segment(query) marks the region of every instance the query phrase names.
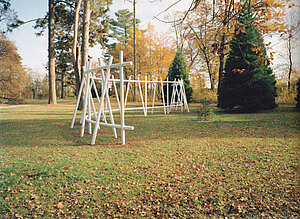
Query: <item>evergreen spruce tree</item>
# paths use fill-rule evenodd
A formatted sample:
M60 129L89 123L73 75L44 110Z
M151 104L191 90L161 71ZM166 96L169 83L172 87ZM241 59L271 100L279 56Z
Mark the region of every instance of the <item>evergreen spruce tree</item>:
M251 10L250 1L246 1L238 18L233 38L230 43L230 51L225 66L225 71L223 80L220 84L220 87L218 95L218 107L225 109L233 109L235 106L249 111L267 109L272 109L276 107L275 99L276 95L275 78L270 67L268 65L265 46L264 47L262 35L259 32L255 24L254 16Z
M297 95L295 99L297 103L296 106L298 108L300 108L300 79L299 77L297 84Z
M168 77L169 81L174 81L175 79L177 80L182 78L184 82L185 92L186 90L187 101L190 102L192 98L193 89L192 88L190 85L190 82L188 76L187 70L187 66L181 50L177 50L176 54L169 68L168 73ZM172 92L171 86L169 88L170 92L171 90ZM170 93L169 98L170 98L172 94Z

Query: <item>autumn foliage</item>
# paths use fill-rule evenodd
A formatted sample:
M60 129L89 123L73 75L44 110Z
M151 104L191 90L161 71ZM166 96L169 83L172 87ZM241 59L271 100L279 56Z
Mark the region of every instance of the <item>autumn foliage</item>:
M0 88L1 98L5 99L10 101L19 99L23 99L27 87L29 86L30 80L25 71L21 63L21 59L17 52L17 49L14 44L3 35L1 33L0 38Z
M136 32L136 36L137 68L137 72L141 79L145 76L152 80L156 78L160 79L160 77L165 78L168 73L168 69L171 62L175 53L174 44L171 38L167 36L159 34L155 31L154 27L149 24L146 30L142 30L137 28ZM118 61L119 51L124 51L124 59L127 61L134 61L134 51L133 32L131 29L128 41L129 42L125 45L119 42L109 49L108 53L113 56L115 61ZM131 69L126 71L126 75L127 79L130 75L133 75L133 66Z

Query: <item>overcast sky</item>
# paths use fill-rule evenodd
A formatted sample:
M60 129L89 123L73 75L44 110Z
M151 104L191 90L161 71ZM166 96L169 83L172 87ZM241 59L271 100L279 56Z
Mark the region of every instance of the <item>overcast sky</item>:
M34 35L33 22L20 27L12 33L8 35L10 39L14 41L23 60L23 64L43 73L46 74L45 66L47 62L47 48L48 44L47 39L47 30L44 36L38 37ZM145 29L150 21L154 25L157 30L166 34L171 34L170 26L152 18L166 9L175 2L178 0L137 0L136 10L137 12L137 16L142 22L140 26ZM20 19L25 21L40 17L44 17L48 9L48 0L11 0L11 8L16 11ZM113 18L114 13L120 9L128 9L132 12L132 3L122 0L113 0L113 4L110 8L110 14ZM169 13L180 10L180 11L184 11L188 9L192 1L193 0L181 0L180 2L166 12L158 16L162 19ZM276 46L272 48L276 51L282 51L279 53L284 53L284 42L279 43L274 37L271 42ZM101 56L101 49L99 46L89 50L94 60ZM295 66L299 71L300 67L300 63L299 56L300 50L299 46L294 50L298 52L295 56ZM280 66L286 61L277 53L275 61L274 59L275 66Z

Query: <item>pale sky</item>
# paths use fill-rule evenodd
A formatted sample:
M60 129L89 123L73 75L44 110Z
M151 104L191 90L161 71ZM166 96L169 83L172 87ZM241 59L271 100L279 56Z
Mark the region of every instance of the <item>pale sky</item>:
M43 36L39 37L35 36L35 31L33 28L33 22L20 27L7 36L13 41L14 41L23 60L22 63L44 74L46 73L45 67L47 62L48 56L47 48L48 44L47 37L47 30ZM167 8L178 0L137 0L136 10L138 18L142 21L141 28L146 28L149 22L154 25L156 30L167 34L171 34L171 26L152 18ZM48 0L11 0L11 8L17 12L20 19L25 21L40 17L44 17L48 9ZM110 8L111 12L110 11L111 16L120 9L128 9L132 12L132 3L122 0L113 0L113 3ZM159 16L162 20L168 13L172 13L172 11L184 11L188 9L192 1L193 0L181 0L178 4ZM89 52L93 59L101 58L101 48L98 46L91 48ZM284 53L284 42L278 43L279 41L273 38L272 41L275 46L272 50L276 51L282 51L279 53ZM296 54L294 57L295 66L299 71L300 67L299 53L300 48L298 43L298 47L294 49ZM280 57L278 52L277 53L274 62L275 67L281 66L287 62L284 58Z

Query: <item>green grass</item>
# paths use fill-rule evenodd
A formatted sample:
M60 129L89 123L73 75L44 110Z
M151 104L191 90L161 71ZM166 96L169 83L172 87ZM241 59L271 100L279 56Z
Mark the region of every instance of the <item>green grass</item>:
M228 216L233 217L299 217L299 112L290 107L281 107L275 110L252 114L230 114L217 111L210 121L199 121L195 112L196 105L191 105L192 113L177 112L164 116L161 109L145 118L141 112L126 112L126 124L135 126L135 131L126 131L126 146L120 145L120 138L113 140L111 128L103 128L98 135L95 147L90 145L91 137L88 133L81 139L78 121L74 129L69 129L73 112L74 100L61 101L57 106L48 106L44 102L35 100L34 105L0 109L1 126L0 133L1 141L0 162L0 218L25 217L55 218L60 217L153 217L157 218L180 217ZM117 123L120 118L116 115Z

